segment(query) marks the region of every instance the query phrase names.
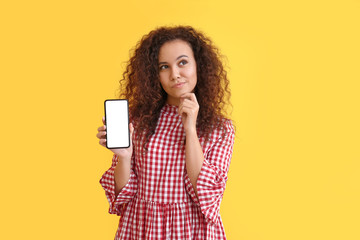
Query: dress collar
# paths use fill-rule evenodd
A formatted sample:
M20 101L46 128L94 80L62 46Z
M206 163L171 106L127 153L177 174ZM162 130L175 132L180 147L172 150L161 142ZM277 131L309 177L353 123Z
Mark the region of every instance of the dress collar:
M174 115L178 115L178 106L174 105L169 105L171 104L166 103L163 107L161 111L162 112L168 114Z

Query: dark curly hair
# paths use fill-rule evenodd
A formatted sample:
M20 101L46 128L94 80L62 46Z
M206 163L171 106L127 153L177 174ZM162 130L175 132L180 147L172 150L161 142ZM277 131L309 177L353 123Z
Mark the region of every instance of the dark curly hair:
M194 92L199 104L199 111L197 121L197 127L199 136L207 137L215 128L223 128L221 119L226 118L225 105L230 103L229 81L227 77L227 73L221 61L222 56L217 48L213 45L211 40L202 33L189 26L178 26L174 27L159 27L143 37L137 44L131 58L127 63L126 69L120 82L120 98L128 99L131 119L138 132L145 132L146 143L150 137L154 133L161 109L166 102L167 94L162 87L160 83L159 76L158 57L161 46L166 42L179 39L189 43L193 51L197 67L197 82Z

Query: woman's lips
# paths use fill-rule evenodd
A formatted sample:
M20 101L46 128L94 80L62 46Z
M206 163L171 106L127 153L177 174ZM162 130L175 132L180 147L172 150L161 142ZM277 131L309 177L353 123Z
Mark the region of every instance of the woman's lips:
M173 88L180 88L186 83L184 82L180 82L182 83L178 83L174 85L173 84Z

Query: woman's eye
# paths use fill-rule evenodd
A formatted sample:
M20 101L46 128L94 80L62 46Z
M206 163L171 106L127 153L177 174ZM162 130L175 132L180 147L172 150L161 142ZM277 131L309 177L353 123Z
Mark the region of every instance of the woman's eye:
M163 70L169 67L167 65L163 65L158 68L161 70Z
M187 61L185 60L183 60L179 62L179 65L183 65L187 64Z

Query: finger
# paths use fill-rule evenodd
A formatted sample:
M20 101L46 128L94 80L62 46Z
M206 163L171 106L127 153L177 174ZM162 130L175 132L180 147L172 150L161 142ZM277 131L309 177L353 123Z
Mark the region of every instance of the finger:
M130 133L132 136L134 129L133 124L131 123L129 125Z
M186 106L190 106L194 107L198 106L197 102L193 101L194 100L184 99L182 103L182 105Z
M187 107L194 108L196 109L198 105L198 104L194 102L191 100L187 99L183 99L183 100L179 105L179 109L180 109L185 106Z
M180 104L191 104L189 105L195 108L195 109L199 109L199 105L197 101L196 97L194 93L186 93L188 94L183 94L181 98L183 99L181 100Z
M194 93L185 93L183 94L179 97L184 98L189 98L190 99L192 94Z
M179 115L184 118L184 117L188 117L192 119L193 119L194 122L196 122L198 111L199 110L193 107L184 106L180 109L179 110Z
M197 103L192 100L188 98L181 98L180 102L179 107L182 105L186 104L187 103L195 103L195 104Z
M98 132L101 132L106 131L106 126L104 126L106 125L102 126L98 128Z
M191 95L191 99L196 103L198 104L198 102L195 94L193 92Z
M192 109L194 110L192 111L198 111L199 107L198 104L190 100L186 99L179 105L179 111L183 111L182 109L185 107Z
M180 102L182 103L185 99L189 99L190 101L190 97L186 94L184 94L180 96Z
M105 147L106 147L106 139L100 139L99 142L99 144Z
M192 108L194 107L184 105L184 106L181 107L181 109L179 109L179 113L182 113L191 114L197 111L195 110L197 109Z
M97 138L101 139L102 138L106 138L106 131L103 131L99 132L96 134Z
M130 140L132 140L133 132L134 132L134 128L132 123L129 124L130 134Z
M186 94L182 94L180 97L180 98L187 99L191 100L197 103L197 101L196 97L194 93L184 93Z
M181 114L181 116L185 114L186 115L188 115L192 113L193 111L191 110L193 109L187 106L181 106L181 109L179 106L179 110L178 112L180 116Z

